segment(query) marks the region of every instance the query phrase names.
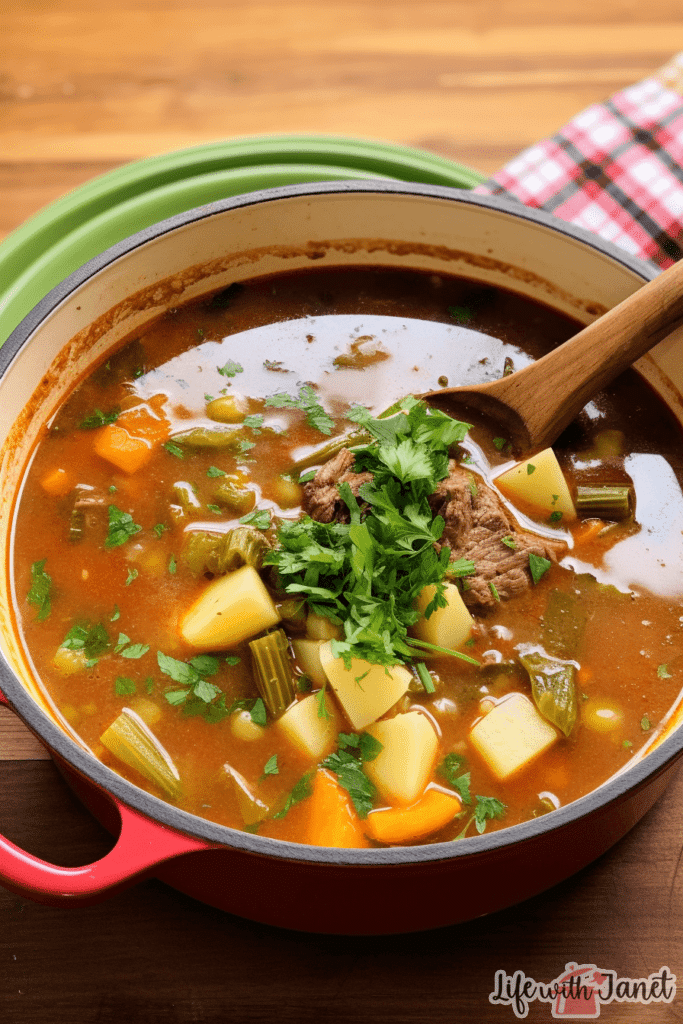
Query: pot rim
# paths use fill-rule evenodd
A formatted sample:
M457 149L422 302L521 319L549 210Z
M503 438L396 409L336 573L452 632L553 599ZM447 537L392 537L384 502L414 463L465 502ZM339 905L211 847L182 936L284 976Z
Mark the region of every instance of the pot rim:
M459 841L372 849L346 849L310 846L251 834L212 822L180 809L130 783L85 750L41 710L24 687L2 653L0 657L0 687L11 707L48 748L110 795L161 824L209 843L275 859L354 866L402 866L460 859L531 841L590 815L636 791L663 772L683 751L683 727L678 728L647 756L577 800L539 818ZM549 228L609 257L646 281L658 275L658 269L588 231L518 202L450 187L388 181L335 181L277 187L213 202L169 217L124 239L87 262L51 290L17 326L0 349L0 379L41 322L87 280L134 249L196 221L248 206L291 198L339 193L412 195L449 200L490 209Z

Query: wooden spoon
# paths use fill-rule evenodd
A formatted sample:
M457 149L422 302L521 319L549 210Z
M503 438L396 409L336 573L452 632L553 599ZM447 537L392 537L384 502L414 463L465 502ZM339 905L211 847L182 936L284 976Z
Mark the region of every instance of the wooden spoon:
M467 408L486 414L520 451L550 446L591 398L642 355L683 323L683 260L668 269L560 346L526 367L498 380L480 385L446 388L420 395L427 400L436 399L450 410L456 405L458 418L466 418Z

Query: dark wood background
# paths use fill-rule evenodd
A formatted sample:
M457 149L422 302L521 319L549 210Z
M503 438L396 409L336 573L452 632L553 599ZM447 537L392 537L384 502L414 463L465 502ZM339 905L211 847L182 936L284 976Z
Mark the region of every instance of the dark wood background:
M683 48L683 10L679 0L560 0L271 0L119 0L18 0L0 11L0 239L47 203L96 175L134 159L236 135L294 132L338 133L418 146L489 172L593 102L649 74ZM41 907L0 889L0 1022L6 1024L119 1024L224 1021L430 1022L513 1021L512 1009L488 1004L497 968L549 982L569 960L594 963L623 977L645 977L666 965L681 978L681 996L671 1005L614 1004L602 1008L601 1020L633 1023L683 1020L683 778L679 778L644 821L597 863L556 888L520 906L471 923L413 936L355 939L301 935L269 929L208 908L150 880L96 907L76 910ZM0 715L0 830L32 852L62 864L84 864L107 850L110 840L68 793L44 751L8 712ZM532 1004L528 1021L551 1020L550 1006Z

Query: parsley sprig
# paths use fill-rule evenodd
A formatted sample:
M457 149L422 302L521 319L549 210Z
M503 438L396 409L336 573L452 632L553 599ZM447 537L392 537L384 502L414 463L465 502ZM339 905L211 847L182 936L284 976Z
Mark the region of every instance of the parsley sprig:
M315 391L308 383L300 386L298 396L292 396L284 392L280 392L267 398L265 402L265 406L277 408L289 408L300 409L306 413L306 422L315 429L326 435L330 435L335 423L319 402Z
M344 626L344 638L332 641L334 654L350 666L352 656L387 666L411 660L417 653L433 647L408 635L419 615L413 604L424 587L433 583L437 588L426 614L446 605L443 580L449 569L449 549L444 546L438 554L435 547L444 530L444 519L433 515L428 500L439 482L449 474L449 448L464 439L469 426L408 396L396 414L375 420L366 408L354 406L348 417L366 428L375 441L356 451L356 470L372 472L374 478L359 488L360 504L346 482L337 487L349 511L350 523L320 523L308 517L295 521L284 520L278 532L278 547L266 556L265 563L275 565L286 593L306 596L310 610ZM458 652L446 651L469 661L475 661Z

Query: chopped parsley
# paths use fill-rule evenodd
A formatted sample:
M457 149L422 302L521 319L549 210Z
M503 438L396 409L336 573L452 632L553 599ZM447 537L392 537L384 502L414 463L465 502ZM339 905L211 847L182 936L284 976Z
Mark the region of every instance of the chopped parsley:
M265 399L265 406L277 408L294 408L305 412L308 425L326 435L330 435L334 425L333 420L318 401L316 393L311 385L305 384L299 388L298 396L294 397L284 392L280 392Z
M494 437L493 440L493 445L498 451L502 451L508 442L507 443L507 439L500 437Z
M545 574L551 567L551 561L530 551L529 556L529 567L533 583L537 584Z
M138 577L139 573L136 568L129 568L127 577L124 585L127 587Z
M273 815L274 820L283 818L292 807L312 795L312 773L307 773L298 781L287 796L284 804L280 811Z
M114 423L120 414L120 408L115 408L107 412L103 412L99 409L95 409L93 413L83 419L78 425L79 428L85 430L96 429L100 427Z
M168 703L176 707L182 706L185 715L200 715L212 722L218 721L231 712L225 705L225 695L219 686L207 680L219 671L219 659L209 655L198 655L186 663L158 651L157 656L157 663L161 671L176 683L180 684L180 688L167 690L164 695Z
M347 749L341 749L330 755L322 762L322 767L332 771L336 776L341 786L346 789L360 818L365 819L372 808L376 792L374 785L363 771L361 758L356 756Z
M247 415L243 421L243 425L251 429L256 433L259 433L264 421L264 417L263 414L255 414L251 415Z
M279 775L278 758L278 754L273 754L267 761L264 766L262 774L259 781L260 781L270 775Z
M178 445L171 441L166 441L162 446L167 452L177 458L181 459L185 459L185 451Z
M647 714L642 717L640 725L641 725L641 729L645 732L649 731L651 727L651 722Z
M206 475L211 478L215 478L222 477L226 475L225 471L219 468L214 466L210 466L207 471Z
M663 679L667 679L672 677L672 673L670 672L667 664L660 664L657 668L657 677Z
M174 556L175 555L171 555L169 559L168 566L168 570L169 574L175 575L177 571L177 562Z
M47 558L32 563L31 568L31 585L27 594L26 601L37 609L36 621L44 621L49 615L51 611L51 598L52 578L45 570Z
M465 757L451 751L437 767L436 771L446 782L458 792L463 802L468 805L472 803L470 791L470 772L464 771Z
M500 602L500 597L497 589L493 580L489 581L489 588L493 597L496 602Z
M266 530L270 528L271 524L271 514L269 509L256 509L255 510L241 517L238 521L244 525L251 525L257 529Z
M477 795L474 813L469 817L464 827L461 831L455 838L455 840L464 839L470 826L474 822L477 833L481 834L485 831L487 821L496 818L503 818L508 807L498 799L493 797Z
M136 685L134 680L128 677L121 676L117 676L114 685L115 694L118 696L122 696L131 695L136 693Z
M89 663L94 664L97 658L110 648L111 642L106 629L102 623L93 624L86 623L74 625L67 633L60 646L67 650L83 651Z
M506 536L501 538L501 542L505 545L512 550L516 550L517 546L516 542L510 534Z
M157 538L160 538L165 531L168 530L168 526L162 523L158 523L153 527L153 531Z
M217 367L218 372L222 375L228 378L234 378L239 373L245 372L241 364L229 359L223 367Z
M560 522L563 517L563 513L559 510L555 510L550 514L549 521L552 523Z
M130 513L124 512L114 505L108 506L108 532L104 544L105 548L110 548L122 545L141 530L141 526L137 525L134 521Z
M527 475L530 475L534 473L536 468L534 464L528 463L526 469Z
M449 448L463 439L470 426L432 409L410 396L400 403L401 411L390 417L374 419L368 410L356 406L348 416L366 428L377 441L355 452L357 470L372 472L374 478L361 486L357 501L348 483L341 483L337 489L349 512L351 523L320 523L308 517L282 521L278 533L278 547L265 555L264 564L275 565L285 593L305 597L311 611L344 624L344 638L331 640L333 653L350 667L352 656L387 666L408 661L432 646L409 636L409 628L419 619L414 601L425 586L435 584L436 592L425 614L446 605L444 578L450 570L448 548L435 551L445 525L442 516L433 517L428 499L440 481L449 474ZM474 659L455 651L447 653L475 663Z

